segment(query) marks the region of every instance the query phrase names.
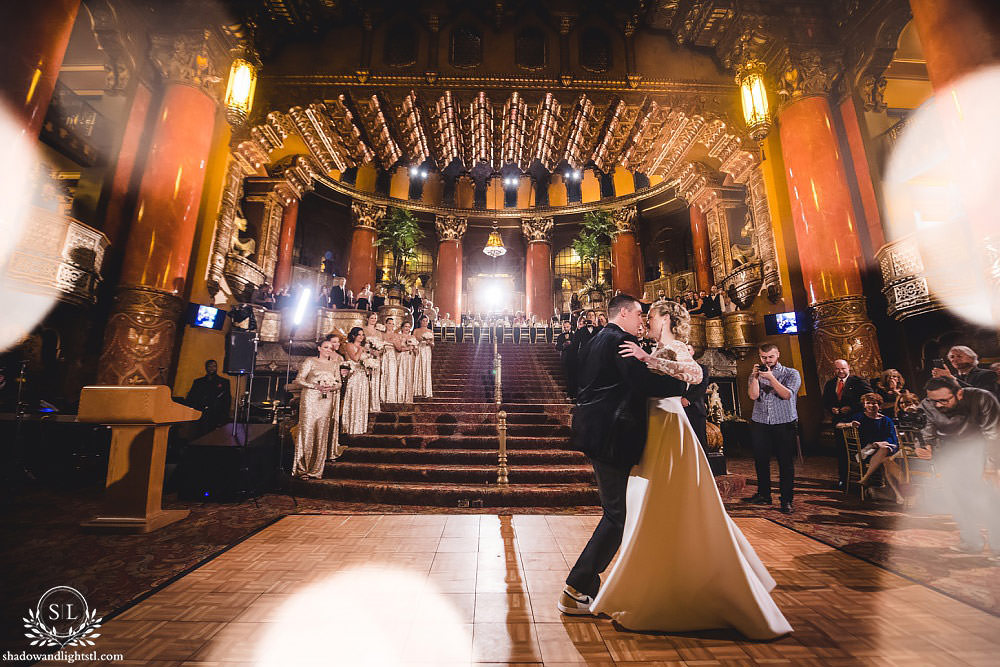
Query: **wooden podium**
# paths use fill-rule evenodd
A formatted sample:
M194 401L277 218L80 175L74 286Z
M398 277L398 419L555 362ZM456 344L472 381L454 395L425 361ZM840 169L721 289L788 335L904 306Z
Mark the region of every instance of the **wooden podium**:
M152 386L87 386L82 389L77 420L81 422L110 425L112 432L103 514L81 524L85 528L118 533L147 533L184 518L189 514L189 510L163 510L161 502L168 431L172 424L200 419L202 413L172 401L169 386Z

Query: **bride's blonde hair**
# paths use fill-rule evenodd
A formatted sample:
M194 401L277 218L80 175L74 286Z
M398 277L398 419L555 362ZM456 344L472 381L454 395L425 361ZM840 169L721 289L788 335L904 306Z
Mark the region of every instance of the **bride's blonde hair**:
M678 340L687 343L690 335L691 324L690 323L690 315L686 309L679 303L669 300L657 300L650 307L648 315L669 316L670 320L670 330Z

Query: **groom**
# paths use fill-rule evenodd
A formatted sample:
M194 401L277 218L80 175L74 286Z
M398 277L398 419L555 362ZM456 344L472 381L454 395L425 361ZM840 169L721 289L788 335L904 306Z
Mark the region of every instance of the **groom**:
M636 336L642 321L641 303L629 294L617 294L608 304L609 323L592 338L586 347L581 349L577 367L579 391L572 423L574 445L588 456L594 468L603 514L592 536L568 576L557 606L562 613L573 615L587 615L600 586L600 575L607 567L621 545L626 515L626 490L630 469L640 460L647 436L648 397L681 396L687 389L687 383L669 376L654 373L641 361L620 356L620 347L625 341L638 342Z

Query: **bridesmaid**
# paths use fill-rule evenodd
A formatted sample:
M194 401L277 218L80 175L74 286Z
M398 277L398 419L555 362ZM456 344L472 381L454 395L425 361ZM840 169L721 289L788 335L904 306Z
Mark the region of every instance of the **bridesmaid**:
M366 324L364 328L365 339L371 354L380 364L371 374L369 384L370 388L369 411L378 413L381 409L381 362L384 355L384 344L383 335L384 327L380 327L377 323L378 319L377 313L372 312L366 318Z
M398 365L400 344L399 335L396 331L395 321L394 317L386 317L385 322L386 331L383 338L386 344L383 355L380 369L381 373L380 384L380 403L399 403L398 380Z
M343 345L344 354L350 367L350 374L347 379L341 419L341 432L347 434L361 434L367 432L370 392L369 381L361 361L367 356L364 348L365 336L362 327L353 327L347 335L347 342Z
M395 348L399 351L397 390L399 403L408 404L413 403L414 393L414 374L416 355L417 341L410 332L410 322L404 321L400 332L397 338L398 343Z
M340 339L337 334L330 334L321 341L318 348L319 357L305 359L296 376L295 383L302 387L293 468L293 475L305 479L321 479L328 451L332 451L335 458L339 453L338 425L341 381L340 376L340 365L343 360L339 353Z
M369 284L366 284L362 290L358 293L357 308L359 310L371 310L371 302L373 295Z
M434 344L434 337L433 332L430 328L430 321L428 315L422 315L419 320L419 327L412 333L418 342L414 375L414 397L432 398L432 381L431 376L432 348Z

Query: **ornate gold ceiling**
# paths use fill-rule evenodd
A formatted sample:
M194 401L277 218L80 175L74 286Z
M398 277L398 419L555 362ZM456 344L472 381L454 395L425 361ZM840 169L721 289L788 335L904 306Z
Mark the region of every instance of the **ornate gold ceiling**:
M453 175L483 167L490 174L515 169L525 173L549 172L565 167L611 173L618 167L649 176L670 177L684 164L696 159L717 166L736 151L748 147L738 131L720 118L707 117L648 96L632 103L616 97L600 102L586 93L557 95L551 92L528 96L515 91L504 98L495 99L485 92L463 94L446 90L432 99L412 90L397 97L379 91L363 98L346 91L333 99L268 114L266 122L250 130L251 141L240 144L239 150L256 169L268 162L267 154L292 131L301 136L324 171L342 171L370 164L382 170L428 163L438 171L449 171Z

